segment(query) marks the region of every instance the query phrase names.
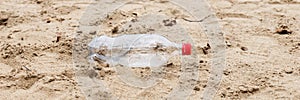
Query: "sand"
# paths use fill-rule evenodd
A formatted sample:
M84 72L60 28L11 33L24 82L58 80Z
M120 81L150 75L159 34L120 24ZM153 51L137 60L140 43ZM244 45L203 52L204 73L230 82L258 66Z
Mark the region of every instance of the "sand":
M196 20L190 12L173 4L167 0L147 0L129 3L108 14L96 13L91 12L90 4L98 4L91 0L29 0L25 1L11 0L1 0L0 5L0 99L77 99L81 100L88 99L145 99L149 100L158 99L164 99L170 97L182 97L189 100L204 99L203 95L213 84L209 80L209 76L218 72L222 75L220 83L214 87L217 91L212 99L217 100L223 99L264 100L292 100L300 99L300 65L300 0L207 0L208 4L216 15L216 19L222 33L220 37L224 37L224 55L214 56L219 48L213 45L216 41L211 40L203 27ZM122 69L122 67L99 64L93 67L87 67L89 63L76 63L80 62L86 62L87 59L82 59L89 54L85 44L94 37L102 35L115 36L126 34L139 34L137 33L154 34L160 34L177 43L186 42L192 42L194 47L193 55L183 57L183 63L180 63L180 56L173 58L157 73L149 68L132 68L134 79L146 79L139 84L129 82L131 77L126 77L128 69ZM224 63L214 65L214 57L224 58ZM90 68L83 74L78 74L77 67ZM147 81L154 77L159 77L155 84L151 84ZM113 5L117 5L118 1L100 6L109 8ZM174 91L182 86L187 88L179 91L185 91L178 93ZM182 66L190 68L189 70L181 70ZM224 64L224 69L216 67ZM81 37L77 34L86 34ZM203 12L203 17L208 13ZM77 47L81 48L78 52ZM82 54L77 53L82 51Z

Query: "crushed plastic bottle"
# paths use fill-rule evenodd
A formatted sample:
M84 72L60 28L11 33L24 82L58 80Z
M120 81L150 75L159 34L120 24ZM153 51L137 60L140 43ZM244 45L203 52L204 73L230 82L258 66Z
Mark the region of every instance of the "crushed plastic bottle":
M89 60L93 62L96 61L105 62L114 65L120 65L128 67L158 67L163 65L167 63L168 59L174 56L183 55L191 55L191 44L187 43L181 44L177 44L170 41L166 38L160 35L154 34L133 34L131 35L122 35L114 38L106 36L102 36L94 38L88 45L90 49L90 53Z

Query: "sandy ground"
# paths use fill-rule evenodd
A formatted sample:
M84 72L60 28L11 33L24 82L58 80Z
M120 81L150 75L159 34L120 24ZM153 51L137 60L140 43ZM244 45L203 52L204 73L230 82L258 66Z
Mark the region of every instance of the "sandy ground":
M176 35L166 33L178 33L187 32L193 40L196 54L199 58L192 60L197 60L197 64L191 65L197 67L198 72L198 78L192 88L192 93L187 97L192 100L201 98L208 81L208 77L211 72L211 59L213 52L208 48L209 40L201 28L197 27L197 23L184 20L184 18L190 18L189 13L167 2L167 0L151 0L146 3L134 3L112 13L110 16L94 22L103 25L102 31L90 31L80 30L80 25L79 21L92 1L88 0L27 0L23 1L15 0L0 0L0 99L86 99L87 95L84 94L82 89L76 78L72 57L73 52L74 34L79 33L85 33L95 35L101 35L116 36L121 34L144 33L154 33L159 32L168 37L175 42L181 41ZM281 100L300 100L300 31L300 0L208 0L209 4L215 12L221 25L224 36L226 47L226 67L223 73L223 78L217 93L213 99L245 99L272 100L276 99ZM175 59L170 59L168 66L164 70L164 74L158 84L149 88L143 89L128 85L120 80L115 68L105 65L97 65L103 70L96 70L96 79L108 83L105 88L109 88L111 92L97 92L100 98L127 99L162 99L169 94L179 81L178 76L180 76L180 63ZM149 69L144 68L140 69L134 69L137 76L144 78L149 78ZM164 14L167 15L163 17L143 16L151 13L151 11L158 11L155 15ZM179 28L185 28L184 32ZM104 87L93 89L100 89Z

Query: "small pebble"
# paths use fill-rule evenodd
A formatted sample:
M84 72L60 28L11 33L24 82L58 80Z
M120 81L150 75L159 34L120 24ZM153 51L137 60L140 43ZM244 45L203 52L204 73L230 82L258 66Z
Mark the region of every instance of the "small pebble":
M229 42L227 41L225 42L228 47L231 47L233 45Z
M260 89L259 88L259 86L253 86L252 88L256 90Z
M11 37L12 34L10 34L6 37L9 39L12 39L12 35Z
M199 63L204 63L204 61L202 60L200 60Z
M195 86L193 90L198 91L200 91L200 88L196 86L196 88Z
M259 91L259 86L251 86L250 88L249 86L248 92L253 93L257 91Z
M90 33L89 31L89 34L94 35L98 32L95 31L91 31Z
M132 13L134 16L138 16L138 13L134 12Z
M13 30L13 34L14 33L22 31L19 29L15 29L17 30Z
M83 33L83 32L79 30L75 33Z
M241 47L241 50L246 51L249 49L246 47Z
M105 77L105 73L106 75L105 71L100 71L99 73L100 77Z
M248 88L246 86L242 85L238 87L240 91L245 92L249 91L248 90Z
M294 73L293 72L293 69L291 67L287 67L284 69L285 73L290 74Z

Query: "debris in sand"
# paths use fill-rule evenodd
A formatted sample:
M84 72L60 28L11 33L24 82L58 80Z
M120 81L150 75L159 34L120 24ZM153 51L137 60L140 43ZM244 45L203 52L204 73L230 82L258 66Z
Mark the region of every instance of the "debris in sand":
M31 71L28 67L24 66L22 67L29 71Z
M227 69L223 71L224 76L225 75L229 75L231 72L231 70Z
M167 20L163 20L164 26L172 26L177 24L175 23L177 23L175 19L165 19Z
M210 44L207 43L207 46L206 46L202 48L201 48L203 52L205 55L209 53L209 51L207 50L211 49Z
M212 16L213 15L209 15L205 17L200 20L192 20L185 18L181 18L184 20L190 22L202 22L208 18Z
M57 34L56 41L57 42L59 42L61 38L62 33L55 33Z
M292 32L293 31L289 30L289 27L285 25L281 25L279 26L281 27L277 28L276 33L280 34L281 35L292 34Z
M117 26L113 28L112 31L113 34L116 34L119 30L118 26Z

